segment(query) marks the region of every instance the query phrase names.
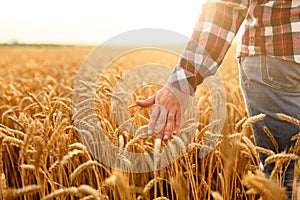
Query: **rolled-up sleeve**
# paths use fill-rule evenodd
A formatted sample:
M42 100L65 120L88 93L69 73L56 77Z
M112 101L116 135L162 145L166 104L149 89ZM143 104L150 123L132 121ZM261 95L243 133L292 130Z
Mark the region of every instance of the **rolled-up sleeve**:
M198 85L202 83L204 79L212 75L217 71L218 67L222 62L236 34L246 15L248 6L248 0L209 0L203 5L201 14L191 37L182 53L176 66L169 78L168 83L170 85L177 88L186 94L193 95Z

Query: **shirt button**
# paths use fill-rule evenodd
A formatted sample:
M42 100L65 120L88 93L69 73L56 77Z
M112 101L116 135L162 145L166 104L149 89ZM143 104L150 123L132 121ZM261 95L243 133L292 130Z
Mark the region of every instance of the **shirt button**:
M254 36L250 36L249 40L251 43L254 42Z

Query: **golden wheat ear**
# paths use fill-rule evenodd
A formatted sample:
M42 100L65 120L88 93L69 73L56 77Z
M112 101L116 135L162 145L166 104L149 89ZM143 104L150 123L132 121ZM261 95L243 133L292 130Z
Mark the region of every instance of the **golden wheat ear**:
M266 178L264 174L260 171L258 171L254 174L250 173L246 175L243 179L243 184L250 189L246 192L248 193L261 194L263 199L269 200L274 199L278 199L287 200L287 196L285 192L285 188L281 187L279 183L273 180L269 179Z
M286 121L295 125L299 127L300 127L300 120L299 120L295 118L282 113L278 113L277 116L282 120Z

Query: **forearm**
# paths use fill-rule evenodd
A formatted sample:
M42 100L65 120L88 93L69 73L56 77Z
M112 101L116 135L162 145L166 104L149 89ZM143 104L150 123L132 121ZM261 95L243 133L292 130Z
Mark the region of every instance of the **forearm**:
M231 1L215 1L212 3L210 1L203 6L202 12L197 23L192 36L182 53L176 66L168 81L168 84L179 89L185 93L192 95L196 89L197 86L202 83L204 79L214 74L219 66L222 62L228 49L230 46L245 16L247 9L247 1L238 3L234 3Z

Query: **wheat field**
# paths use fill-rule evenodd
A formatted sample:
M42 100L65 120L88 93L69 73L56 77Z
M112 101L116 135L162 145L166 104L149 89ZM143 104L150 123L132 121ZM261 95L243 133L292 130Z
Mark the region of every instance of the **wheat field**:
M203 147L203 137L209 134L210 118L212 114L211 105L206 87L202 86L200 94L203 98L199 111L201 116L198 128L198 134L182 156L171 164L159 170L145 173L130 173L113 169L94 158L82 142L73 121L73 116L78 113L73 113L72 102L74 91L74 81L80 66L92 49L87 47L0 47L0 189L0 196L4 199L80 199L84 200L93 199L116 199L133 200L152 199L161 200L176 199L180 200L185 199L247 200L262 199L273 200L286 198L280 174L283 166L291 160L299 160L299 143L300 137L295 136L296 143L295 147L287 152L275 152L255 146L251 130L251 124L264 118L264 114L248 118L239 85L237 61L234 57L235 47L231 48L220 69L220 73L224 82L226 93L226 104L227 112L224 128L216 145L205 157L199 159L199 149ZM96 103L98 119L102 130L112 143L119 147L129 151L142 153L155 150L154 137L145 139L135 138L126 131L119 128L109 114L113 88L122 75L124 70L145 63L157 61L168 66L174 66L178 58L173 55L158 54L150 51L145 55L133 54L123 57L116 61L103 79L99 81L97 95L103 100L100 105ZM132 97L128 110L133 121L139 126L144 126L148 124L150 108L138 108L134 103L136 99L144 99L153 94L160 86L154 85L138 88ZM266 178L259 170L258 151L268 155L267 163L276 163L270 178ZM281 119L300 126L299 120L278 113ZM277 142L266 127L265 131L275 146ZM295 196L298 188L294 182L293 191ZM296 176L300 168L297 163L295 172Z

